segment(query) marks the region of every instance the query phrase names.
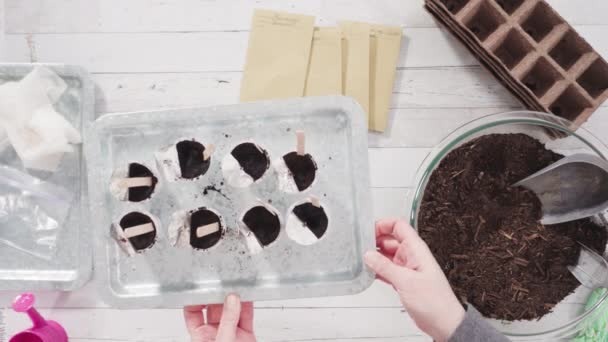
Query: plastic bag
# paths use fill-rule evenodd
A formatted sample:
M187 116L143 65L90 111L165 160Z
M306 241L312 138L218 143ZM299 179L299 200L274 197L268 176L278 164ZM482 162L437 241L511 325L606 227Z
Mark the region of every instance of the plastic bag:
M46 182L15 169L5 166L0 166L0 244L4 245L43 259L48 260L52 258L55 251L57 238L69 212L73 198L72 194L62 187Z

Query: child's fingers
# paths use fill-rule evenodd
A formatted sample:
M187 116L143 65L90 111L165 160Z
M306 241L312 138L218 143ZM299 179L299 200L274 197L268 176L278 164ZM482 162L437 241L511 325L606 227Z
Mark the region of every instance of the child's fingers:
M375 227L375 232L377 237L383 236L386 235L392 236L393 231L393 227L394 227L397 221L397 219L390 218L388 219L383 219L376 222Z
M418 270L421 266L415 251L407 242L403 242L405 243L400 244L394 256L393 260L397 265L405 267L414 270Z
M388 285L392 285L391 286L393 285L381 276L377 274L376 275L376 279L377 279Z
M241 313L240 316L239 327L248 332L253 332L254 326L254 310L253 303L251 302L242 303Z
M392 229L393 233L392 234L399 243L398 249L395 252L395 260L400 266L404 266L408 268L417 270L425 267L425 265L429 265L435 263L435 260L427 245L418 234L416 230L409 225L406 221L401 220L396 222ZM391 242L390 244L395 244Z
M409 272L413 272L412 270L398 266L385 256L376 251L370 251L365 254L364 258L366 265L372 269L379 276L384 279L389 283L396 287L408 281Z
M231 294L226 297L216 339L216 342L234 342L236 337L236 332L239 321L240 320L241 304L240 300L238 296L234 294Z
M207 308L207 324L214 324L216 325L220 323L222 315L223 309L223 305L221 304L212 304L214 305L209 305Z
M377 238L376 246L378 247L380 252L386 255L393 255L397 252L400 243L393 237L391 236L384 235Z
M195 333L191 335L191 342L205 342L214 341L216 340L217 332L218 332L216 327L211 325L204 325L196 329Z
M205 320L203 312L205 305L197 305L195 306L186 306L183 310L185 323L188 330L191 334L199 327L205 325Z
M376 237L387 236L392 236L400 243L406 240L414 239L419 238L415 230L404 220L399 220L390 219L386 220L381 220L376 223Z

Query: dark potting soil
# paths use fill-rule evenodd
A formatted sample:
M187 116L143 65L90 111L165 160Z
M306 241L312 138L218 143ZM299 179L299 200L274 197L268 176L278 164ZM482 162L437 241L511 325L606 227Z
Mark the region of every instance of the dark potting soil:
M128 228L140 225L151 223L154 227L154 231L141 235L135 237L129 238L129 240L134 249L138 251L143 250L149 248L154 244L156 237L156 228L152 219L148 216L142 213L138 212L131 212L123 217L119 223L124 232Z
M314 206L312 203L305 203L297 206L293 209L293 212L296 216L306 227L310 229L317 238L321 238L325 233L327 229L328 225L328 218L323 208Z
M242 143L235 147L231 152L232 156L236 159L243 170L246 173L254 179L254 181L262 177L269 168L270 164L269 158L267 152L252 143Z
M315 178L317 167L315 162L310 154L298 155L297 152L291 152L282 157L285 163L290 172L294 179L296 185L299 191L302 191L308 188L313 182Z
M200 208L191 214L190 231L190 243L193 248L198 249L207 249L217 244L221 238L223 233L223 228L219 216L213 212L205 208ZM217 232L198 238L196 234L197 228L203 226L214 223L218 223L221 229Z
M579 241L603 254L607 240L606 230L587 219L544 227L539 221L542 215L541 204L534 193L521 187L511 187L514 183L564 157L546 149L539 141L522 134L496 134L481 137L454 150L446 156L430 177L418 216L419 234L428 244L461 301L470 303L487 317L506 320L537 319L550 312L553 307L580 285L566 267L576 264L580 250Z
M252 232L256 237L262 246L266 246L276 240L280 232L280 221L277 215L263 206L256 206L247 211L243 218L243 222Z
M205 147L198 142L191 140L187 140L176 143L176 148L178 156L182 177L186 179L193 179L206 173L210 166L211 158L205 161L203 154Z
M130 163L129 166L128 177L132 178L137 177L152 177L152 185L150 186L135 187L129 188L128 193L128 200L134 202L140 202L145 200L151 197L155 189L158 180L148 168L143 165L136 163Z

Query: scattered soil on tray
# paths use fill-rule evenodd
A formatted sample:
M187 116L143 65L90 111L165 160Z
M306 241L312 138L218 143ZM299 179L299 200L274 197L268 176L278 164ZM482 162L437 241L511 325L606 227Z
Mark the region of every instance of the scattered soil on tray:
M186 179L193 179L206 173L210 166L211 158L205 161L203 154L206 148L201 144L192 140L185 140L177 143L176 148L178 156L182 177Z
M321 238L325 233L327 229L328 225L328 218L323 208L314 206L312 203L306 203L296 206L293 210L294 215L318 238Z
M144 250L151 247L155 242L157 233L156 228L153 221L149 216L139 212L131 212L123 217L119 223L120 227L124 230L128 228L146 224L151 223L154 227L154 231L141 235L129 238L129 240L135 250L138 251Z
M297 152L290 152L283 157L285 163L290 172L299 191L305 191L313 182L316 175L317 166L310 154L298 155Z
M213 212L205 208L201 208L191 214L190 241L191 246L196 249L207 249L217 244L222 237L223 229L220 218ZM216 232L199 238L196 233L198 227L199 227L215 223L219 223L220 230Z
M205 196L209 195L210 192L214 192L219 194L226 199L229 200L229 198L224 193L221 188L216 186L214 183L203 188L203 195ZM223 185L223 181L221 184Z
M254 181L260 179L269 168L270 164L269 158L267 152L256 145L252 143L242 143L234 148L231 154L237 160L243 171L253 178Z
M134 202L140 202L145 200L151 197L155 189L158 180L150 170L145 166L138 163L129 164L128 178L143 177L148 177L152 178L152 185L150 186L133 187L128 189L128 200Z
M580 250L579 241L603 254L607 240L606 230L587 219L545 227L539 221L542 215L541 204L534 193L521 187L510 187L516 182L564 157L545 148L542 143L524 134L495 134L484 136L461 146L447 155L430 177L418 216L418 227L420 235L428 244L461 301L470 303L487 317L506 320L537 319L551 311L553 307L580 285L566 267L576 264Z
M256 237L262 246L266 246L276 240L280 232L280 221L277 215L263 206L256 206L247 211L243 218L243 222Z

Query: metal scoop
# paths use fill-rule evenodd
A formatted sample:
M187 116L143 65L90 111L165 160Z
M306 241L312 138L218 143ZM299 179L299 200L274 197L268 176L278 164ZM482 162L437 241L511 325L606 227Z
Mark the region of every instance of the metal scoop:
M606 266L606 261L604 258L588 247L579 242L581 249L577 264L573 266L568 266L569 270L580 283L584 286L591 289L602 287L608 287L608 274Z
M535 192L542 204L543 217L540 222L548 225L572 221L600 214L608 209L608 162L601 158L586 154L575 154L564 158L513 185L518 186L523 186Z

